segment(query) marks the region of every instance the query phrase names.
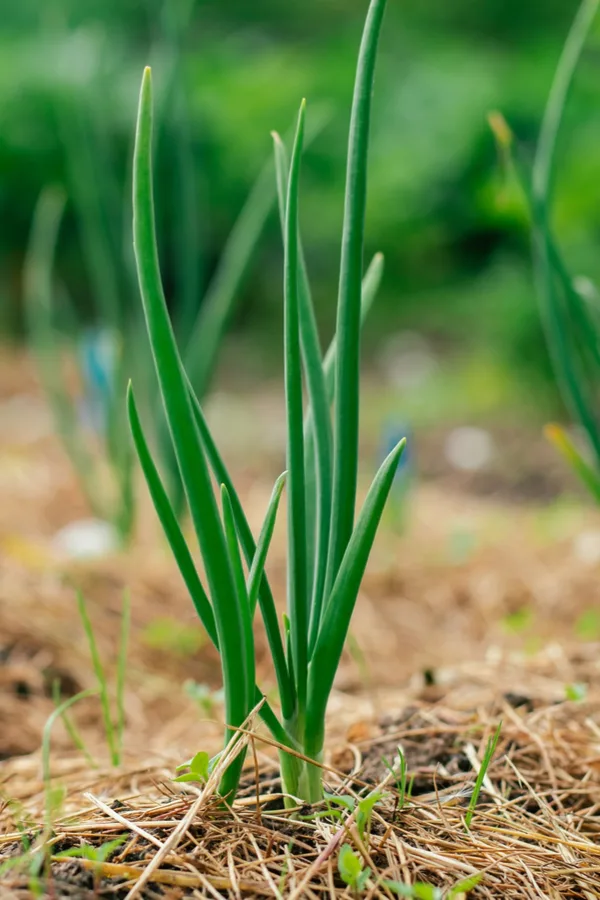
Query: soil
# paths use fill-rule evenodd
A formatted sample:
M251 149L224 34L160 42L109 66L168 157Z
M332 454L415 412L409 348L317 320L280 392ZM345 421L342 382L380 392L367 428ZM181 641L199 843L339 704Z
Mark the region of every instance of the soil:
M362 841L350 819L344 823L343 840L353 842L374 872L365 896L391 896L383 880L425 881L447 890L470 873L485 873L472 892L473 897L600 897L600 678L600 521L535 431L497 426L496 444L507 447L508 459L475 476L456 472L441 462L443 435L438 429L419 435L418 452L423 478L411 494L402 518L390 510L362 587L348 645L331 700L326 781L331 790L356 792L384 783L385 800L373 820L371 834ZM171 782L175 766L199 748L218 749L221 734L219 698L201 705L191 696L190 683L220 687L219 663L196 620L193 608L162 539L149 500L140 484L140 525L129 551L86 563L65 561L55 551L52 538L61 527L90 515L51 424L28 361L19 354L2 363L0 380L0 768L0 863L22 852L21 831L33 842L45 822L39 748L57 684L64 699L96 684L89 651L77 612L76 591L83 591L102 658L113 681L124 589L131 591L132 619L127 662L125 751L121 767L111 769L96 696L74 705L73 718L95 762L86 762L59 721L52 730L52 778L67 790L54 830L58 842L52 852L127 836L100 873L79 859L55 860L39 877L47 897L126 897L135 871L149 867L157 847L129 827L136 822L160 844L168 839L197 798ZM256 742L260 774L259 802L251 763L249 787L232 813L223 814L208 797L173 851L156 869L139 897L232 896L350 896L338 875L339 824L325 817L302 821L277 807L278 786L270 749L259 731ZM259 527L274 479L283 467L281 407L268 385L237 398L224 392L212 398L208 412L254 527ZM471 830L464 829L465 813L485 744L501 719L504 725ZM284 515L280 517L268 565L276 598L285 593ZM30 872L9 868L0 875L0 897L30 897L35 889ZM412 780L412 801L403 808L387 764L396 759L400 745ZM258 629L259 680L267 691L273 682L264 642ZM113 822L91 797L120 810L127 824ZM365 483L377 448L364 435Z

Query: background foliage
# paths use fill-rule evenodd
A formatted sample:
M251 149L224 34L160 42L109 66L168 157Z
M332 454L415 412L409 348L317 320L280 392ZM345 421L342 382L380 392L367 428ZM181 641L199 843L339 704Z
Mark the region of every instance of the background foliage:
M383 37L373 127L367 252L382 250L388 259L384 287L366 337L406 327L429 334L440 349L491 356L526 376L532 389L551 378L531 280L527 216L515 188L504 183L486 116L491 109L501 109L521 139L532 147L556 62L577 4L568 0L453 0L406 0L390 3ZM275 0L192 0L178 59L194 152L196 183L195 200L200 211L199 273L205 281L249 189L270 150L270 130L288 131L300 96L309 97L309 111L326 110L329 122L307 153L302 214L303 230L318 308L326 329L332 326L339 252L336 241L341 219L343 166L353 65L365 6L364 0L308 0L286 3ZM95 190L127 194L137 87L143 63L153 62L157 88L167 80L166 36L174 16L186 21L188 1L56 0L4 0L0 38L0 314L5 330L16 335L22 327L21 293L23 256L35 201L44 184L68 182L63 124L86 116L95 145L114 165L115 179L107 184L99 171ZM556 213L557 230L573 270L595 277L600 269L596 247L600 225L600 136L598 26L582 62L564 128ZM276 217L272 216L235 322L261 352L281 327L281 244ZM61 235L59 269L78 305L85 311L89 285L82 260L76 217L71 204ZM163 155L158 184L159 219L170 222L178 200L178 167L175 149ZM164 144L176 148L178 129L177 104L168 103L165 127L175 139ZM122 224L114 223L114 253L123 254ZM177 243L176 231L162 227L162 246Z

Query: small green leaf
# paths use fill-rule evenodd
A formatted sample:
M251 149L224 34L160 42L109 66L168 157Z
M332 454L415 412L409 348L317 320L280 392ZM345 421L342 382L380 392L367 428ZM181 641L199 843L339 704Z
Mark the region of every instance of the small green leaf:
M92 861L101 865L104 862L128 839L124 836L104 843L98 847L88 844L58 852L54 858L59 859L76 858L80 858Z
M403 882L385 880L382 884L390 890L402 897L411 898L415 900L442 900L443 896L442 891L438 888L429 884L420 882L410 885Z
M351 812L354 810L357 804L357 800L351 796L340 795L324 792L324 797L325 801L339 805L347 809Z
M567 700L575 702L583 702L586 698L588 689L586 684L578 682L578 683L567 684L565 687L565 696Z
M169 616L165 616L154 619L147 624L141 635L142 642L148 647L182 657L194 657L207 643L207 635L203 628L197 625L181 622Z
M591 641L595 641L600 639L600 609L590 608L582 613L575 623L575 630L578 637L582 640Z
M447 900L452 900L462 894L467 894L483 880L483 874L479 873L462 880L453 887L448 893Z
M208 754L204 751L199 751L188 763L177 766L177 771L189 766L190 771L174 778L173 780L178 783L194 782L205 783L208 779L210 772L210 759Z
M364 831L368 826L374 809L377 803L381 801L383 797L383 792L375 791L363 798L358 802L357 825L360 835L364 835Z
M204 780L208 780L210 759L209 754L204 751L199 751L193 758L190 764L190 768L193 773L199 775Z
M370 874L370 869L363 869L363 864L362 860L352 849L348 844L344 844L341 848L338 857L338 870L343 881L350 886L361 890Z
M528 607L524 606L514 612L507 615L502 619L502 625L507 632L518 634L522 633L532 626L534 618L533 611Z

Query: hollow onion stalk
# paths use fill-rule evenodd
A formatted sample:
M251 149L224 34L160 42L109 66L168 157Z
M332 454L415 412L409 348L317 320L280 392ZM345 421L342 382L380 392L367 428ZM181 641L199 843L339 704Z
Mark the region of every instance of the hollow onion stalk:
M369 122L376 52L386 0L371 0L358 59L350 136L336 336L326 357L322 359L299 230L299 189L306 111L304 100L300 108L289 168L279 141L275 143L276 169L284 236L284 345L287 442L288 554L287 612L281 629L272 593L264 568L284 478L278 479L256 544L232 480L220 456L182 362L165 303L155 236L152 177L153 80L147 67L142 78L134 156L134 247L144 314L170 436L207 579L204 586L145 437L131 386L128 395L128 410L134 442L154 504L197 611L221 657L225 699L226 745L255 707L280 747L282 783L286 795L310 802L321 800L326 709L361 583L382 514L404 446L403 439L382 463L355 521L358 456L359 368L359 331L382 273L379 255L363 282L362 264ZM255 682L253 619L259 608L269 642L279 693L280 715L269 705ZM235 794L243 761L241 753L222 776L221 794L230 800ZM308 409L303 404L303 378L307 379ZM333 428L329 411L333 395L335 418ZM214 488L220 488L221 511L217 505Z

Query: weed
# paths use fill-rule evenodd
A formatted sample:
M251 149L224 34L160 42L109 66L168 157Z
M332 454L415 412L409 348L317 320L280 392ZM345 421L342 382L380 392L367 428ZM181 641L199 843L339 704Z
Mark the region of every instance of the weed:
M344 844L341 848L338 857L338 870L343 881L358 895L362 893L371 874L369 866L365 868L362 860L358 854L356 854L348 844Z
M484 754L478 773L465 817L465 825L468 830L470 827L471 823L485 777L495 751L500 736L502 725L500 721L494 734L488 740Z

